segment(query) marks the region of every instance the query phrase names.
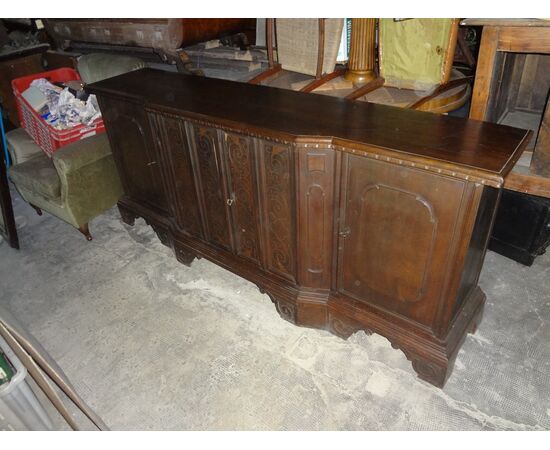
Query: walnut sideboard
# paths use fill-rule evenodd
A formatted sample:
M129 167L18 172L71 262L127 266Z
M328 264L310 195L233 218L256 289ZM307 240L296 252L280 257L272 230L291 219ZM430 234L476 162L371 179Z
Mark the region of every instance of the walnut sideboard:
M267 293L283 318L298 325L326 329L345 339L358 330L379 333L404 352L420 378L442 388L466 334L474 331L481 317L486 297L477 285L504 178L522 152L529 132L505 126L262 86L144 69L89 85L87 89L97 95L124 190L118 205L124 222L131 224L140 216L152 226L163 243L173 249L178 260L187 265L201 256L255 283L261 291Z

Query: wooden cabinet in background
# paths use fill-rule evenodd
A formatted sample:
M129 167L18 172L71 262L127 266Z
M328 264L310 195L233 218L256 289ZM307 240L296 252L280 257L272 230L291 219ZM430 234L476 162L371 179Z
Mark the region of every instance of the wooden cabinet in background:
M503 180L521 152L528 136L525 131L498 125L264 87L144 69L87 86L98 97L125 192L118 206L126 223L142 216L153 227L163 243L172 247L178 260L189 265L195 257L204 257L258 285L272 299L282 317L298 325L327 329L344 338L359 330L380 333L405 353L422 379L443 387L464 337L479 323L485 298L477 284Z

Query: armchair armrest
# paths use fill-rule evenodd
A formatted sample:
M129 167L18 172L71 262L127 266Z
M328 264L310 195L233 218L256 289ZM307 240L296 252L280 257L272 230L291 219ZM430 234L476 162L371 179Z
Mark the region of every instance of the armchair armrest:
M53 155L53 162L59 174L72 172L76 171L89 164L99 160L111 154L111 151L106 133L100 133L100 134L69 144L57 151Z
M122 194L122 189L106 133L104 133L72 143L55 152L53 156L53 162L61 182L61 196L64 207L71 218L71 223L78 227L86 223L93 218L102 213L114 205Z

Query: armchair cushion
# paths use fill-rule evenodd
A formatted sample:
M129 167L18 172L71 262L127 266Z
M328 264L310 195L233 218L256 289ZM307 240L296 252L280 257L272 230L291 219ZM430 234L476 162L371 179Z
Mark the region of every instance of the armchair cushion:
M55 199L61 197L61 182L55 167L50 158L41 152L41 153L26 161L10 167L9 172L9 176L13 183L19 188L23 188L36 193L50 199Z
M122 189L106 133L103 133L69 144L55 152L53 156L53 163L61 180L61 194L62 200L71 216L71 223L80 226L102 213L114 205L122 193Z

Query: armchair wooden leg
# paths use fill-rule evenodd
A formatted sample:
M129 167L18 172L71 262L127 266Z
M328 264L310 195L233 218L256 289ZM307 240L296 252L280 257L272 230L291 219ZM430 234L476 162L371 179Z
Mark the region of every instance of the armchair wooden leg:
M39 216L42 216L43 213L41 209L31 203L30 204L30 205L36 212Z
M92 237L89 231L89 228L88 223L86 223L77 228L86 238L88 241L92 241Z

